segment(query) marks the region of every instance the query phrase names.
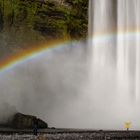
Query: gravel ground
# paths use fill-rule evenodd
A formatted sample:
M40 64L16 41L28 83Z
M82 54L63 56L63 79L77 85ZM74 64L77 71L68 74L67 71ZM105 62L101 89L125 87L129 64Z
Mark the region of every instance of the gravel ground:
M134 133L128 133L124 132L126 133L113 132L109 133L98 132L94 132L92 133L64 133L56 134L58 133L54 134L41 134L37 136L34 136L30 134L18 135L20 134L6 135L0 135L0 140L140 140L140 132Z

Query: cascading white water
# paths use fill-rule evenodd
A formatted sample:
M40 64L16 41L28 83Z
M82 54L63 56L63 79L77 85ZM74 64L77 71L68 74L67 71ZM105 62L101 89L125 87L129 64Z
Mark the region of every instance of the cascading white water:
M100 84L97 89L93 88L93 92L95 92L98 97L100 93L100 101L105 102L110 102L108 101L113 100L114 104L111 104L112 108L119 117L121 121L124 120L132 120L135 124L133 125L137 126L137 117L140 116L138 107L139 103L140 93L140 0L89 0L89 35L91 39L89 44L92 49L91 60L90 77L89 75L90 87L94 87L98 80ZM112 114L110 118L115 118ZM96 83L94 80L96 74ZM113 93L114 98L115 99L111 98ZM107 91L108 94L104 95ZM107 90L103 87L105 86ZM101 99L104 98L104 101Z
M95 64L109 65L111 67L116 64L116 69L118 85L122 88L125 88L127 96L131 96L131 98L138 99L139 94L140 90L139 88L140 84L140 48L140 36L139 32L140 26L140 1L138 0L114 0L116 1L108 0L90 0L89 3L89 35L93 37L92 42L93 56L93 68ZM96 36L100 36L99 39L95 39L98 37Z
M116 2L112 2L112 0L91 0L89 3L89 35L92 36L94 37L92 38L96 38L97 36L101 36L107 33L111 33L115 31L116 29L116 11L113 11L117 8L113 5L117 3ZM105 40L103 45L99 49L98 45L100 44L98 44L99 39L96 39L92 40L92 46L93 52L94 62L96 61L98 63L111 63L114 59L114 55L116 43L116 37L112 36L112 37ZM103 53L102 55L99 53ZM115 47L112 47L113 46Z
M139 74L140 72L140 68L139 70L140 64L139 66L140 60L140 52L139 48L140 46L139 42L140 36L139 37L140 19L139 11L140 7L140 1L138 0L132 0L134 1L128 0L118 0L118 36L117 53L117 57L118 71L119 75L123 80L123 82L127 82L128 86L129 89L130 85L130 82L133 81L131 84L133 84L133 90L130 92L137 101L139 97L139 91L140 93L139 87L140 81L139 83L140 78Z
M136 88L135 86L136 91L135 89L136 94L136 98L139 98L140 96L139 97L140 91L140 33L139 35L140 29L140 1L137 1L136 9L137 11L136 12L137 18L136 23L137 27L136 25L137 31L137 37L136 52L136 71L135 69L136 75L135 73L136 79Z

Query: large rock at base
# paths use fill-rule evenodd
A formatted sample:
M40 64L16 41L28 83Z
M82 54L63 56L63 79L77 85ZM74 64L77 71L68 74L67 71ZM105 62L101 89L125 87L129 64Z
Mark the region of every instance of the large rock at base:
M34 127L34 120L37 119L38 121L38 128L48 128L48 124L42 120L36 117L36 116L21 114L23 113L16 113L13 118L13 119L11 123L11 127L18 129L29 129Z

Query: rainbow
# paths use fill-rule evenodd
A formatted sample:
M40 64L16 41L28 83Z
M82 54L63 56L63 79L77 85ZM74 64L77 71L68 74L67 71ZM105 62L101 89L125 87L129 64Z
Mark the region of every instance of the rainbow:
M57 48L57 49L61 49L72 41L73 40L64 39L60 39L62 40L55 40L46 42L38 45L34 45L13 55L11 55L3 59L0 59L0 73L17 65L29 59L32 59L36 57L40 54L41 54L46 51L48 51L48 52ZM115 31L104 33L97 33L92 37L89 37L89 40L93 40L93 37L96 42L97 41L99 41L108 39L116 36L116 31L114 30ZM120 37L124 35L126 35L130 37L130 38L136 34L140 36L140 30L129 29L131 30L127 31L121 31L117 32L117 33Z
M60 40L50 41L37 45L39 44L31 46L30 47L15 54L9 56L3 59L0 59L0 73L13 67L29 59L32 59L36 57L40 54L44 52L44 51L48 51L49 53L49 51L54 49L57 48L59 49L63 47L64 46L66 46L63 44L69 44L70 41L65 39L66 40Z

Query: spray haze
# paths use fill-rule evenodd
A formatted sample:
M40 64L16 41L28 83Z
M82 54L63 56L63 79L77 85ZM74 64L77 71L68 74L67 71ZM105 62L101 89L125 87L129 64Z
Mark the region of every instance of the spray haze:
M28 59L9 70L1 73L0 82L1 96L0 101L3 101L9 104L9 110L12 110L14 106L17 111L36 115L47 121L51 126L62 127L106 129L122 129L125 122L132 121L132 129L139 129L139 118L140 114L139 109L139 97L140 63L139 59L140 55L139 44L140 37L139 30L139 25L140 21L139 10L140 4L139 0L89 0L89 34L90 38L87 43L82 42L80 43L67 44L65 47L53 49L52 51L44 51L36 57ZM2 112L4 106L2 106Z
M74 117L72 113L73 111L78 112L73 108L73 104L79 97L80 89L86 80L86 67L87 67L85 62L87 61L84 46L83 48L81 43L81 47L77 46L69 45L71 46L61 49L55 49L50 52L44 52L37 57L38 58L31 59L15 67L8 72L4 72L1 76L1 83L2 91L1 89L2 96L1 100L3 100L11 104L17 108L17 110L26 113L37 115L43 118L48 121L50 125L54 125L59 124L58 126L64 126L70 121L66 121L72 117Z

